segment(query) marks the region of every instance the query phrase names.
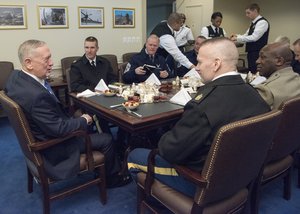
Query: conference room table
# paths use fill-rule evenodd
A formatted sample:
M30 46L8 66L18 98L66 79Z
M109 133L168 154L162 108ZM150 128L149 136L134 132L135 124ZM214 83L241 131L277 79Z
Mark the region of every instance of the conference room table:
M121 128L127 132L133 134L144 133L163 126L173 124L180 118L183 112L183 106L169 102L168 100L158 102L150 103L143 103L139 105L137 109L131 110L141 115L141 117L139 117L133 113L127 112L124 106L120 105L117 107L110 107L116 105L121 104L125 101L123 97L114 96L108 97L102 94L96 95L89 97L84 97L78 98L75 93L70 93L69 95L74 102L75 106L85 110L87 113L94 114Z

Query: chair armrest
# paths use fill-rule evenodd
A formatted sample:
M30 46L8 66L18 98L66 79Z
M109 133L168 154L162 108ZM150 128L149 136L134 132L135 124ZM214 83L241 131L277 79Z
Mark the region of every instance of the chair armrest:
M179 175L185 178L191 182L195 184L200 187L205 188L208 184L206 180L202 177L200 172L196 171L193 170L184 166L175 165L175 167L174 167Z
M28 146L30 147L29 149L34 152L38 152L44 150L60 143L64 142L69 139L75 137L83 137L85 138L86 156L87 160L88 168L91 172L94 168L94 162L91 147L91 142L90 137L86 131L84 130L78 130L67 134L66 136L59 138L52 139L47 141L36 142Z
M148 196L152 195L151 194L151 187L154 181L154 171L155 161L155 157L158 153L158 149L154 149L149 153L148 160L147 171L145 183L145 194Z

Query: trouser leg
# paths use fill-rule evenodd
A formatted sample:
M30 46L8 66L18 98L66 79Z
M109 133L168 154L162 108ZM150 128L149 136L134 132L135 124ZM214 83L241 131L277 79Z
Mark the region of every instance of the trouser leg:
M99 134L95 133L90 135L91 139L92 148L93 150L97 150L101 152L105 155L105 164L106 174L107 176L116 175L120 170L120 163L114 151L114 147L111 135L104 133ZM84 145L82 145L81 151L85 151Z
M155 178L162 182L163 183L185 194L190 196L194 196L196 188L196 186L182 177L178 175L176 171L172 166L172 165L162 158L161 156L157 155L155 159ZM136 180L136 176L138 172L143 171L143 172L147 172L147 159L149 154L151 150L147 149L139 148L137 148L130 153L128 159L128 168L134 180Z

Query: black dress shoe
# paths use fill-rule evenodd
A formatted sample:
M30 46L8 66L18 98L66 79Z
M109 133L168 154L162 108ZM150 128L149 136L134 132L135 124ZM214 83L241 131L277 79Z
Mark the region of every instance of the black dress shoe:
M129 184L132 180L131 176L129 175L117 175L110 177L105 180L107 181L106 184L107 188L114 188L123 186Z

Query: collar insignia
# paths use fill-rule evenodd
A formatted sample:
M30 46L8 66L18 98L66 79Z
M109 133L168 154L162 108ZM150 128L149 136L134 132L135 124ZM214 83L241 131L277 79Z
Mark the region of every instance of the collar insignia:
M202 97L204 95L200 94L194 98L196 99L194 100L199 101Z

